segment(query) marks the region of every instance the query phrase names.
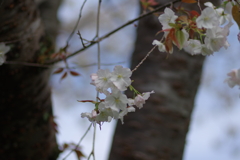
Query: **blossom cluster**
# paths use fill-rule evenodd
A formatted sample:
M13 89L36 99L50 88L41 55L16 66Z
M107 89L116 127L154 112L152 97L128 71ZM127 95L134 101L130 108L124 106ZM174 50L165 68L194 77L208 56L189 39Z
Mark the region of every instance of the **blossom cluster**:
M177 46L179 49L183 49L192 55L202 54L203 55L210 55L218 51L223 47L226 49L228 48L229 44L226 37L227 37L229 33L229 29L233 24L232 20L232 16L228 13L222 8L218 8L214 6L211 2L207 2L203 4L205 4L206 8L200 14L196 11L191 11L183 10L185 11L179 10L183 12L188 14L182 14L179 16L174 13L172 9L168 8L165 8L164 13L160 15L158 19L162 25L162 32L164 32L164 36L162 41L154 40L152 44L157 45L160 52L164 52L173 53L173 44Z
M239 86L240 88L240 69L236 70L238 69L236 69L232 70L232 71L228 73L229 78L228 78L224 81L227 82L229 86L229 87L233 88L235 86Z
M97 91L105 95L105 99L99 99L99 102L93 101L79 101L82 102L91 102L95 104L95 109L90 113L82 113L81 116L82 118L86 117L89 121L94 122L100 124L103 122L109 122L113 119L119 119L123 122L123 117L129 112L134 112L135 110L134 106L140 109L148 98L150 97L150 94L154 93L153 91L140 94L138 91L131 86L131 82L132 82L130 78L132 74L131 70L128 68L124 68L121 66L115 66L114 70L115 71L111 72L107 69L104 70L99 68L98 72L91 75L92 80L91 84L95 86ZM127 97L123 92L128 88L137 95L132 99Z

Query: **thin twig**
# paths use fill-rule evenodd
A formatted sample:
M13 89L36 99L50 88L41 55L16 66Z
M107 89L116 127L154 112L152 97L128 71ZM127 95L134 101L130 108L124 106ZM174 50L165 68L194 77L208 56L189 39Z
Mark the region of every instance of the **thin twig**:
M69 43L69 42L71 39L77 28L80 21L82 15L82 11L87 0L84 0L84 1L80 9L79 16L74 28L68 38L66 44L67 47Z
M80 31L78 31L78 33L76 34L78 34L82 44L84 48L86 47L83 41L84 40L81 35Z
M102 63L99 65L104 66L112 66L113 65L127 63L123 61L123 62L109 63ZM94 63L83 65L79 65L75 63L77 65L80 67L83 67L81 68L86 67L97 66L98 64L99 63Z
M198 6L201 12L202 12L201 3L200 5L200 0L198 0Z
M133 72L137 70L140 66L152 52L157 46L156 44L147 54L141 61L132 71Z
M96 36L95 36L98 40L99 36L100 24L100 12L102 0L99 0L98 6L97 17L96 32ZM94 125L94 129L93 138L92 150L88 157L88 160L90 160L91 156L93 157L93 160L95 160L95 147L96 131L96 127L97 125L95 121ZM98 49L97 51L97 55L98 63L97 61L98 67L98 71L101 67L101 61L100 57L101 58L100 46L100 42L101 41L97 42ZM96 101L99 101L98 96L99 98L99 92L97 91L96 97Z
M92 125L92 123L91 123L86 131L77 144L75 148L76 149L77 149L82 141L85 137L89 131ZM71 150L63 159L63 160L67 160L65 159L75 150Z
M96 38L99 38L99 32L100 26L99 28L100 24L100 12L101 4L102 0L99 0L98 10L97 15L97 22L96 26L97 24L96 29ZM100 63L101 65L100 52L100 42L97 42L98 50L98 69L100 69L101 68Z
M88 45L84 48L82 48L76 51L70 55L67 56L67 58L71 57L87 49L88 48L89 48L98 42L99 42L107 38L118 31L127 26L139 20L156 12L163 9L164 8L171 5L172 4L174 4L181 1L179 0L175 0L173 1L168 3L159 7L158 7L155 9L147 13L143 14L138 17L134 19L129 21L121 26L117 28L103 36L99 38L95 41L93 41ZM62 60L55 60L47 63L48 64L53 64Z
M88 160L90 160L91 156L93 157L93 160L95 160L95 154L94 150L96 135L96 126L97 126L96 122L93 124L94 128L93 140L92 149L92 150L88 157Z
M48 65L37 63L22 62L20 61L5 61L4 64L8 64L21 65L27 66L36 67L48 68L52 66L53 65Z
M4 64L19 65L34 67L47 68L49 68L53 66L54 65L46 65L38 63L21 62L19 61L5 61ZM104 66L111 66L113 65L127 63L123 61L124 62L109 63L102 63L99 65ZM85 67L89 67L98 65L98 63L92 63L90 64L82 65L78 65L78 64L76 65L80 67L74 67L76 68L83 67L81 68ZM70 66L69 68L71 68Z

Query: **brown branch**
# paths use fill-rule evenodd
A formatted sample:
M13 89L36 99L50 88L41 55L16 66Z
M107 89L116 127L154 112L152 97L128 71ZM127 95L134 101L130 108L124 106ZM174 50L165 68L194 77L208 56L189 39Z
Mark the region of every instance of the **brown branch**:
M155 9L147 13L143 14L136 18L132 20L131 20L119 27L114 30L99 38L95 41L91 41L91 43L80 49L76 51L70 55L65 58L67 58L71 57L89 48L95 44L105 39L111 35L122 29L127 26L139 20L156 12L163 9L164 8L168 6L172 6L171 5L181 1L182 0L175 0L173 1L172 1L168 3L158 7ZM58 62L62 60L55 60L53 61L48 62L45 64L53 64Z
M52 66L53 65L48 65L37 63L33 63L18 61L5 61L4 64L22 65L27 66L35 67L48 68Z
M147 58L153 51L157 46L156 44L147 54L141 61L132 71L133 72L137 70Z
M85 5L85 4L87 1L88 0L84 0L84 1L80 9L80 11L78 19L73 30L67 40L66 47L69 45L69 41L70 41L73 35L76 30L81 18L83 9Z

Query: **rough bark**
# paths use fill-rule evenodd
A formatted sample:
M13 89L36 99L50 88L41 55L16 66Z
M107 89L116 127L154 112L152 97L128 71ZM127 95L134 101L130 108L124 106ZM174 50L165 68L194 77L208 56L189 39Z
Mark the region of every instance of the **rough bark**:
M0 126L1 130L0 135L0 159L12 160L19 159L30 160L34 159L38 160L54 160L58 156L58 152L55 135L51 105L50 90L48 83L49 71L45 68L34 67L12 64L5 64L0 67L0 118ZM45 49L50 47L49 41L46 41L46 36L44 33L44 29L36 3L32 0L0 0L0 42L4 42L12 48L7 55L7 61L33 62L34 63L39 61L39 57L47 52Z
M156 49L137 71L133 73L132 79L134 80L133 85L136 88L141 92L154 90L156 94L152 94L150 98L141 110L137 110L136 113L129 114L124 121L124 125L118 122L113 140L112 148L109 159L112 160L180 160L182 159L185 143L185 139L187 134L192 111L194 106L194 100L200 81L201 73L204 60L204 56L192 56L174 47L174 54L168 55L165 53L161 53ZM136 66L150 50L153 47L151 43L155 39L161 39L155 36L157 32L162 28L156 16L151 16L140 20L138 25L137 36L135 47L132 57L132 69ZM126 93L131 96L130 92Z

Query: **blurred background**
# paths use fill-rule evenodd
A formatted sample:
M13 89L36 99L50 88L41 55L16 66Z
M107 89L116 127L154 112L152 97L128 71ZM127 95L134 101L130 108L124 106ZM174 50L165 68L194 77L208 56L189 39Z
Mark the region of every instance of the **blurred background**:
M240 160L240 90L236 87L232 89L223 81L227 78L227 73L234 69L240 68L240 46L237 37L239 31L236 24L231 29L228 39L230 46L227 50L223 49L211 56L207 57L204 65L203 74L200 87L197 95L191 123L188 135L186 141L186 146L184 156L184 160ZM82 119L80 115L83 112L89 112L95 107L91 104L77 102L77 100L94 100L96 96L95 88L90 84L91 80L90 75L97 72L97 47L93 46L78 55L68 59L70 66L76 68L76 71L82 75L75 77L69 76L60 81L61 74L52 74L49 84L52 86L52 98L54 106L54 112L55 118L58 128L57 140L59 144L68 143L72 142L77 143L87 129L90 123L87 119ZM102 68L109 68L111 71L115 65L122 65L129 68L130 57L134 48L137 22L121 30L101 42L101 58ZM102 3L100 19L100 36L104 35L114 29L126 22L138 16L139 12L139 0L123 0L119 1L115 0L103 0ZM57 49L65 46L68 37L75 25L83 1L71 0L64 0L58 12L58 16L61 23L61 28L57 40ZM82 14L78 29L81 33L82 37L88 40L92 40L96 33L97 1L87 1ZM100 130L97 126L97 132L95 152L97 160L107 160L113 134L115 129L116 121L109 123L104 123ZM93 131L92 128L81 144L81 149L87 157L91 151L92 143ZM71 38L69 52L71 53L83 47L78 35L75 33L72 39ZM73 152L68 158L68 160L77 160L76 156ZM69 152L65 151L58 159L62 159ZM64 66L64 63L59 63L55 67Z

